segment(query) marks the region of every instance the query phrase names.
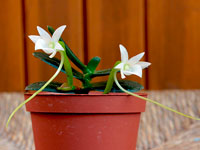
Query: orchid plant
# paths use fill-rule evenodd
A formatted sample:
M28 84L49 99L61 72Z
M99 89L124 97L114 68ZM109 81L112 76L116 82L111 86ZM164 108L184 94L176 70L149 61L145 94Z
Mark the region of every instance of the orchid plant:
M92 58L87 65L83 64L67 45L61 37L62 34L66 27L66 24L54 30L52 27L48 26L48 30L52 36L42 28L37 25L37 28L39 35L30 35L29 37L35 45L35 50L42 50L46 53L40 52L34 52L33 55L37 58L57 69L54 75L46 82L39 82L28 85L25 89L26 90L36 91L32 96L27 99L16 108L11 114L8 119L6 126L7 127L11 119L16 112L24 105L35 97L39 92L44 91L62 93L70 93L74 94L79 93L86 94L90 91L94 90L97 91L101 91L105 94L112 92L124 92L128 94L139 98L155 104L163 108L189 118L197 120L200 120L199 118L196 118L177 111L171 108L157 102L148 98L143 97L133 93L142 90L143 86L136 82L127 80L120 80L118 81L117 77L117 73L120 72L122 79L126 79L126 76L133 75L140 76L138 77L142 78L142 69L145 69L152 64L148 62L140 61L140 59L144 56L144 52L137 55L129 59L128 58L128 53L126 49L123 45L119 45L121 56L121 61L116 62L112 69L99 70L97 71L96 69L101 59L97 57ZM66 73L66 83L51 82L56 78L60 71ZM96 77L102 76L106 76L109 75L109 76L107 81L99 82L92 83L91 80ZM82 87L75 86L73 82L73 78L79 79L82 83ZM82 71L80 72L76 69L71 67L70 60ZM61 60L54 57L58 51L61 56Z

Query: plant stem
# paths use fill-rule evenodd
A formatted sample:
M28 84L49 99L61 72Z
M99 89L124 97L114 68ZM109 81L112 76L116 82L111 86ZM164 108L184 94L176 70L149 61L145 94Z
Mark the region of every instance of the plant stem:
M117 71L114 67L120 63L120 61L117 61L111 71L107 82L106 87L104 91L104 94L108 94L111 90L114 82L114 76L116 71L117 73Z
M61 53L60 52L61 56L61 61L59 66L56 72L55 73L43 86L30 97L19 105L11 114L8 119L6 124L6 128L7 128L10 121L16 112L24 105L31 100L44 89L45 89L46 86L54 80L59 73L63 66L64 62L64 55Z
M185 117L196 120L200 120L200 118L193 117L180 112L173 109L162 104L148 98L143 97L136 94L130 92L124 89L119 83L116 76L116 72L115 71L114 79L117 86L124 92L128 94L139 98L144 100L155 104L163 108L178 114Z
M74 88L73 81L73 77L72 68L68 58L65 52L66 51L66 50L65 46L63 42L59 41L59 42L65 50L65 51L60 51L61 55L63 55L64 59L64 66L66 74L67 82L68 86L73 89Z

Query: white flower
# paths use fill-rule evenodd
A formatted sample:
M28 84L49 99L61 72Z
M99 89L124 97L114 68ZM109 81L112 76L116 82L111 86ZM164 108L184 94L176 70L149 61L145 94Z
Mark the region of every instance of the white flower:
M132 74L136 75L140 77L142 77L142 69L146 68L150 65L152 64L148 62L138 61L144 56L144 52L141 53L129 59L128 58L128 53L126 49L123 45L120 44L119 47L120 47L121 59L121 63L116 66L115 69L120 69L121 77L123 80L125 77L125 75L132 75Z
M41 27L37 26L37 29L40 36L34 35L30 35L29 37L35 44L35 50L37 50L42 49L45 53L50 54L52 54L48 57L52 58L56 55L57 51L62 50L60 51L64 51L64 49L60 44L59 42L58 42L63 32L66 27L66 25L63 25L56 29L52 36L52 37L43 29Z

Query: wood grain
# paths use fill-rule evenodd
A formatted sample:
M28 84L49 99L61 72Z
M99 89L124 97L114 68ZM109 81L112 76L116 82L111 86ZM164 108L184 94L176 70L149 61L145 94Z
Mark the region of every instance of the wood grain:
M129 53L129 58L143 51L148 52L148 59L153 65L148 69L149 73L144 75L142 80L136 76L132 76L127 79L139 81L144 85L149 85L149 89L172 89L176 88L185 89L191 89L200 88L199 74L200 58L199 44L200 26L200 1L196 0L175 0L171 1L165 0L95 0L62 0L58 1L54 0L34 0L14 1L9 0L2 1L0 13L1 23L1 41L0 39L1 49L0 62L2 66L0 75L1 79L0 91L18 91L23 90L27 79L28 84L39 81L46 81L53 75L56 70L37 59L32 56L34 49L34 44L29 40L27 36L37 34L36 25L46 28L46 24L56 28L66 23L67 27L62 36L74 52L81 60L87 63L89 59L95 56L100 56L102 59L97 69L111 68L117 60L120 60L120 53L118 45L123 44L127 49ZM64 82L66 77L61 73L56 80ZM104 77L93 81L105 80L108 78ZM145 13L147 10L147 19L145 23Z
M78 57L83 61L84 56L83 49L83 31L82 27L83 22L82 15L82 2L79 0L60 0L59 2L56 0L36 0L32 1L26 0L25 6L26 6L25 10L26 16L27 49L28 67L28 82L31 83L39 81L46 81L53 75L56 70L48 65L33 57L32 54L34 51L34 44L28 39L27 35L38 35L36 28L37 25L41 26L41 27L46 29L47 24L56 28L64 24L68 25L64 32L62 38L67 42L69 46ZM64 73L60 73L56 80L65 82L66 81ZM60 58L59 53L56 57Z
M87 9L87 17L88 51L88 58L90 59L95 56L101 57L102 59L98 68L99 69L112 68L116 61L120 60L120 55L119 44L123 44L127 49L129 53L129 57L131 57L143 51L144 51L144 5L143 0L117 0L119 1L111 0L88 0L86 5ZM141 82L141 80L137 77L130 78L131 79L136 80ZM99 80L106 80L106 78L101 79Z
M1 1L0 17L1 21L0 26L1 31L0 44L1 45L0 52L1 52L0 57L0 62L1 66L0 77L1 78L0 85L0 91L18 91L23 90L24 86L24 59L23 38L23 34L22 13L22 8L21 3L22 2L18 1L6 0L8 1Z
M149 72L149 85L150 89L169 89L174 88L189 89L200 88L200 83L199 76L200 72L199 68L200 64L200 53L199 49L200 37L199 39L200 31L200 11L199 7L200 5L200 1L196 0L175 0L171 1L165 0L148 0L148 29L149 57L149 61L152 62L152 66Z

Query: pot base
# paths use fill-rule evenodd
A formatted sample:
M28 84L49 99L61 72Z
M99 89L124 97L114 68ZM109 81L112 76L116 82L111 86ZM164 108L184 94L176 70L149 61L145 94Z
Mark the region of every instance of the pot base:
M38 134L34 136L36 150L135 150L139 125L140 113L128 114L57 114L51 113L53 114L41 113L31 113L32 120L33 126L33 132Z

